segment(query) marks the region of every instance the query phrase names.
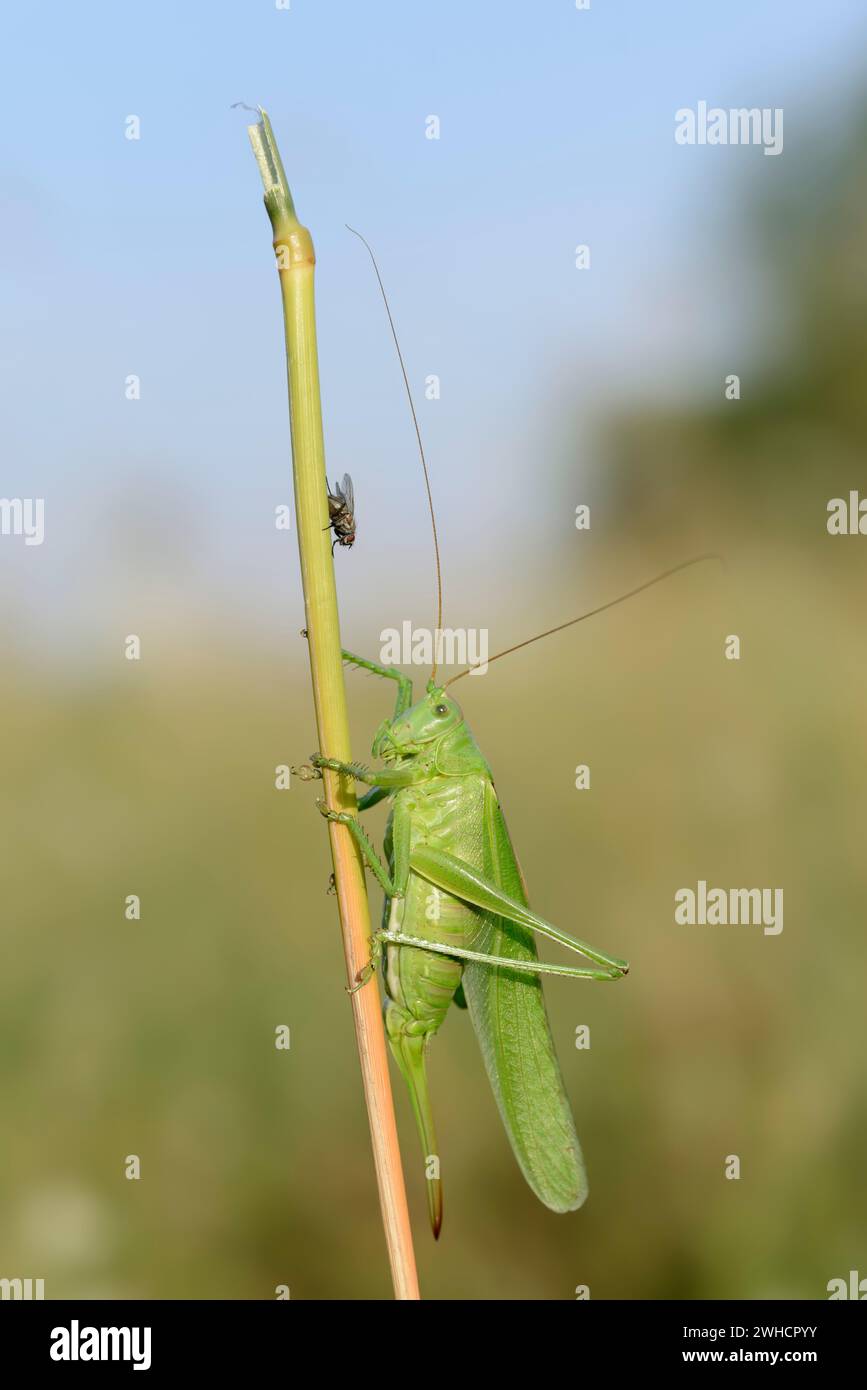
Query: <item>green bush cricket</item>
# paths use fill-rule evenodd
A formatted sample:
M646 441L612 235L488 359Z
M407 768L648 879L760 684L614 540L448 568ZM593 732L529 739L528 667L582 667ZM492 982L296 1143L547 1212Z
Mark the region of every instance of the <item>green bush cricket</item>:
M383 969L385 1024L393 1055L407 1084L424 1154L429 1215L435 1238L442 1225L442 1183L424 1059L430 1041L442 1025L452 1003L468 1009L506 1132L523 1175L538 1198L553 1211L564 1213L581 1207L588 1190L583 1157L555 1050L541 986L542 974L613 982L628 974L628 964L558 929L532 911L489 766L448 687L471 670L437 683L437 658L423 698L414 702L412 681L400 670L343 651L344 662L397 683L395 713L377 729L371 755L386 765L378 769L312 754L314 769L330 769L368 787L357 806L358 814L391 797L382 860L357 815L318 806L324 817L345 823L386 895L381 928L373 937L371 961L358 977L355 988L366 986L380 960ZM442 631L442 592L437 534L428 471L406 371L378 267L368 244L362 239L371 257L388 314L414 421L430 507L437 568L438 612L436 634ZM675 567L598 608L496 654L487 664L581 621L710 556L702 556ZM539 962L534 933L574 950L590 964L572 965Z

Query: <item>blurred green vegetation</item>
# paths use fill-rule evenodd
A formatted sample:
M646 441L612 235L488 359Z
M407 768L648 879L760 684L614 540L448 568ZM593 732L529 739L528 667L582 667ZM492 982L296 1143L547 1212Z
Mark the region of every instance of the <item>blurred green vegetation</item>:
M626 415L608 428L606 481L624 514L664 529L675 524L691 532L715 512L727 531L762 528L773 542L800 545L823 532L813 524L830 497L863 483L863 459L867 444L867 258L867 110L842 119L832 138L826 131L820 149L793 159L768 185L741 190L730 210L732 257L729 274L760 285L762 298L727 371L741 374L741 399L735 404L725 399L721 388L692 405Z
M864 646L844 572L824 576L757 541L753 569L730 577L722 600L716 576L651 595L586 632L581 653L568 644L463 685L465 709L492 763L534 901L547 917L632 960L632 976L612 987L552 982L546 992L591 1175L591 1200L576 1216L548 1214L525 1189L503 1135L466 1016L456 1014L432 1046L430 1068L444 1160L446 1222L439 1248L429 1240L412 1118L397 1086L424 1287L429 1297L568 1298L581 1282L596 1296L820 1297L829 1278L858 1264L867 1209L863 1025L865 864L862 848ZM314 744L304 677L238 646L164 655L160 671L131 665L112 686L8 685L4 839L13 873L5 895L0 1062L4 1118L2 1269L46 1279L49 1296L270 1297L281 1282L297 1297L384 1297L388 1289L325 844L310 785L274 790L274 764L304 757ZM783 886L786 928L774 939L751 927L675 927L672 894L702 877L719 884ZM356 682L356 745L363 747L389 700L371 681ZM724 662L721 637L731 628L744 636L742 662ZM591 791L573 790L576 763L591 764ZM124 920L124 897L141 894L142 921ZM742 1180L723 1180L724 1157L741 1155ZM128 1153L142 1156L142 1181L123 1178ZM591 1051L574 1050L575 1027L590 1024ZM291 1026L291 1051L274 1050L274 1028Z
M632 518L618 552L606 545L600 598L699 548L725 552L727 571L696 570L565 637L515 657L455 690L491 762L535 906L551 920L632 961L630 979L608 987L552 981L546 993L591 1177L589 1203L571 1218L547 1213L525 1188L504 1138L467 1017L456 1013L432 1046L429 1066L444 1166L445 1226L438 1248L428 1236L416 1135L398 1077L395 1081L424 1293L431 1298L570 1298L582 1283L597 1297L823 1297L828 1279L864 1265L867 1080L864 1043L866 862L863 850L866 672L863 540L827 537L825 503L862 482L867 365L864 154L861 145L824 196L825 218L803 197L785 212L783 291L798 331L738 402L613 422L606 484ZM4 965L0 982L0 1097L4 1116L0 1192L0 1275L45 1278L48 1297L268 1298L285 1282L295 1298L377 1298L390 1294L322 824L309 786L274 789L274 765L303 760L315 744L305 672L231 631L213 639L168 647L112 677L51 679L8 650L1 683L7 740L1 829L10 866L3 898ZM786 928L775 938L754 927L677 927L673 893L703 878L718 886L783 887ZM362 757L391 701L389 690L350 675L355 743ZM502 591L499 603L518 633L551 604ZM727 633L742 636L741 662L722 657ZM591 791L574 790L576 764L591 765ZM141 1156L142 1181L124 1179L124 1157ZM123 918L128 893L141 895L141 922ZM274 1049L276 1025L290 1025L291 1051ZM724 1179L726 1155L740 1155L741 1181ZM590 1024L591 1050L574 1049L577 1025Z

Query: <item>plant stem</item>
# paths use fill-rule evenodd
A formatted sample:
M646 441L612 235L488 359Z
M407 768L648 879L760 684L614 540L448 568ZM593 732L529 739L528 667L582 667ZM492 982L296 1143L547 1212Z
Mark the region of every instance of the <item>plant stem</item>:
M310 232L299 223L268 116L262 110L260 122L247 128L265 188L265 203L272 226L282 294L287 356L295 504L309 652L319 747L328 757L351 762L348 720L328 511L314 303L314 251ZM374 979L350 995L370 1129L384 1229L396 1299L420 1298L393 1104L378 989ZM363 863L347 826L328 821L333 867L349 985L370 959L371 926ZM355 813L357 801L350 781L326 770L323 778L328 808Z

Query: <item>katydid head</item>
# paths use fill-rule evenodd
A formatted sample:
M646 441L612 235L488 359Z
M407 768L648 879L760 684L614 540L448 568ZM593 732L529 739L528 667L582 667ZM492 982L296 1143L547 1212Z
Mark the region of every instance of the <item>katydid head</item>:
M430 681L425 694L418 702L393 720L384 722L377 731L372 750L373 756L388 761L411 759L425 752L429 752L445 737L454 733L464 722L463 712L456 701L445 695L444 689Z

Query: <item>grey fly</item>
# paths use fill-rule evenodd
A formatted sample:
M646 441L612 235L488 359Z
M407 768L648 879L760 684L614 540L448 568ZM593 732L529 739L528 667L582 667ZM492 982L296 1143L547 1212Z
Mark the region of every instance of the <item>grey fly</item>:
M327 496L329 511L329 525L326 529L333 530L335 539L332 545L332 555L336 544L351 548L355 539L356 525L354 511L354 492L351 478L348 474L344 474L342 482L334 485L333 492L330 484L327 484Z

